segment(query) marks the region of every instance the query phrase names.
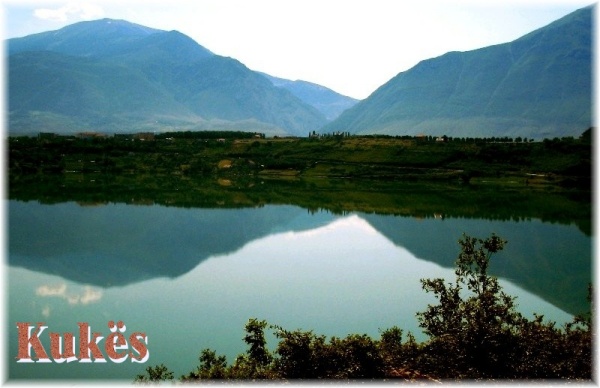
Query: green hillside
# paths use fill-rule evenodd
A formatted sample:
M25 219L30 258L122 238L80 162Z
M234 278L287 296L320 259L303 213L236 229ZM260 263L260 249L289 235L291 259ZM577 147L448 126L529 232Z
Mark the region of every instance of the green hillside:
M592 7L587 7L512 42L467 52L450 52L440 57L422 61L410 70L401 73L382 86L369 97L341 115L337 120L323 128L322 132L348 131L352 133L375 133L395 135L417 134L473 137L482 136L521 136L535 138L573 136L591 125L592 97Z
M119 125L141 124L160 117L174 117L200 120L158 86L148 81L144 74L134 69L80 57L73 57L46 51L18 53L9 57L9 97L8 101L10 130L27 129L27 122L31 122L38 118L46 118L48 122L41 122L31 131L40 131L57 130L64 133L69 128L52 128L55 124L71 122L73 131L102 128L119 132Z
M215 55L185 35L175 31L158 31L123 21L104 19L98 21L77 23L57 31L8 40L8 79L9 133L14 134L31 134L41 132L69 133L89 130L110 132L193 130L204 130L208 129L260 131L269 135L304 135L321 127L327 120L316 108L303 102L287 90L276 87L259 73L252 71L234 59Z

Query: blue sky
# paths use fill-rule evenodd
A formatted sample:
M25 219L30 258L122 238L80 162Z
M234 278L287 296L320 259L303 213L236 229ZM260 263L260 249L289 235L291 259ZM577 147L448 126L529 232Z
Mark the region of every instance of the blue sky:
M568 0L486 0L431 0L409 1L387 0L159 0L56 1L2 0L2 13L5 39L56 29L79 21L106 18L122 19L159 29L181 31L214 53L235 58L250 68L288 79L302 79L323 85L349 96L362 99L400 72L407 70L422 60L438 56L450 51L464 51L511 41L593 2Z

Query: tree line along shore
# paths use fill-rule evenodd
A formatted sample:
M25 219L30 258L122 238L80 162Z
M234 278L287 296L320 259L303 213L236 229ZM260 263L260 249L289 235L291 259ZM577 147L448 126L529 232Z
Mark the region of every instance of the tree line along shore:
M513 181L529 185L550 184L566 187L591 187L592 163L591 127L578 138L568 137L535 141L519 138L455 138L427 136L387 136L379 135L353 136L347 133L324 135L311 134L308 138L267 138L261 133L216 131L210 132L184 132L121 134L109 136L93 133L70 135L41 133L36 136L12 136L8 138L8 170L11 175L37 174L99 173L112 174L169 174L195 176L226 176L231 177L256 176L281 179L309 178L343 178L397 180L447 180L467 183L490 179L498 182Z

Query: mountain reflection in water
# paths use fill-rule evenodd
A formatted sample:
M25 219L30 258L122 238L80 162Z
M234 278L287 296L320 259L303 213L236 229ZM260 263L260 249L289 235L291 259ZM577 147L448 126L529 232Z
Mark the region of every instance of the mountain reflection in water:
M494 233L509 241L504 250L493 257L491 269L509 295L517 296L518 309L529 316L535 311L560 324L570 320L572 315L590 310L586 297L592 269L592 230L590 193L585 191L536 188L397 182L334 180L310 181L231 180L226 187L212 178L131 175L74 175L12 176L8 189L8 340L10 358L18 347L15 322L46 322L51 332L74 332L77 322L87 322L96 330L106 333L108 320L123 320L131 330L144 330L149 335L150 365L165 364L179 376L196 368L199 351L210 347L230 360L244 351L243 328L249 318L256 317L291 330L299 328L328 336L366 333L376 339L381 330L396 325L424 341L415 314L436 300L422 290L419 279L441 277L454 282L453 264L459 252L458 238L464 233L483 239ZM12 362L8 366L9 378L62 379L131 379L148 366L131 364L23 364Z
M28 202L9 201L9 265L54 275L80 283L103 287L122 286L160 277L177 278L189 272L209 258L233 253L252 242L276 233L310 231L347 217L324 212L311 212L295 206L283 205L233 209L176 208L160 206L135 206L116 204L94 207L82 207L73 202L50 205ZM494 258L491 269L493 273L514 283L573 315L586 310L587 285L591 280L591 239L573 225L546 223L539 220L519 221L503 221L469 218L419 218L355 212L352 217L359 219L399 248L407 249L414 257L451 268L458 253L457 241L463 233L482 238L494 233L509 241L506 248ZM342 246L341 241L330 241L318 247L323 255ZM365 260L376 253L376 246L365 247Z
M131 330L143 330L149 335L150 365L165 363L179 376L195 368L200 350L210 347L231 360L243 351L243 327L249 318L256 317L289 329L300 328L329 336L344 336L350 333L364 333L377 338L380 329L397 326L423 340L415 315L435 299L421 289L419 278L442 277L453 280L453 269L419 257L411 248L398 246L394 239L412 238L414 248L445 241L434 237L435 228L455 233L451 220L425 220L403 217L350 214L338 216L322 212L313 214L295 206L269 206L241 211L221 209L184 209L119 205L83 209L72 203L51 206L10 202L11 220L26 222L25 215L38 214L37 222L51 215L58 217L42 226L14 228L19 234L10 237L9 296L9 322L35 322L43 319L54 332L73 331L78 321L89 322L92 328L105 333L108 319L122 319ZM146 365L121 364L87 365L76 363L65 365L30 365L9 363L10 378L118 378L128 380L145 369ZM569 321L570 315L511 281L500 280L506 292L517 297L518 309L528 316L537 311L560 323ZM209 242L212 232L210 225L219 225L217 230L229 232L238 241L222 248L216 244L194 255L194 250ZM49 236L47 227L61 224L60 213L79 220L77 226ZM69 254L71 248L73 256L84 255L80 262L74 260L49 274L41 269L41 262L58 263ZM118 242L117 247L110 245L111 239L131 229L132 225L141 230ZM15 326L9 325L9 350L17 349ZM525 223L502 225L491 222L499 234ZM251 237L233 222L244 220L257 237ZM69 279L93 276L99 283L86 285ZM179 260L186 261L189 270L180 273L171 267ZM135 261L136 254L153 256L155 265L146 269L144 256ZM61 241L60 236L73 247L47 249ZM35 272L20 262L24 258L39 265ZM464 225L487 233L485 223ZM457 256L454 241L443 257ZM383 234L374 222L383 222L390 228ZM26 231L40 235L29 235L31 250L24 244ZM106 286L120 272L120 285ZM156 250L170 238L176 239L166 249ZM420 236L423 227L433 227L428 236ZM134 253L117 254L124 248L131 248Z

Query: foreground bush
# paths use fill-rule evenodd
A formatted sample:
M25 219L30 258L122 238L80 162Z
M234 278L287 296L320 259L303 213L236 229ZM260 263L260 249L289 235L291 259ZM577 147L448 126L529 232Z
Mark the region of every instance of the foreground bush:
M515 310L515 298L504 293L496 278L487 273L492 255L503 249L505 242L495 234L484 240L466 236L459 240L461 251L456 262L455 283L448 283L443 279L421 279L423 289L434 294L439 303L417 314L420 326L429 337L427 341L418 344L410 333L404 339L402 329L395 327L382 331L379 339L353 334L343 338L333 337L329 340L324 336L301 330L289 331L256 319L250 319L245 327L246 334L244 340L248 346L246 353L238 356L232 365L227 364L226 358L209 349L201 351L198 368L179 380L189 382L215 379L250 380L289 379L388 379L399 378L407 380L422 379L434 380L559 379L592 380L592 320L590 314L575 317L573 321L560 328L536 314L531 321ZM137 375L135 382L173 380L173 374L163 364L146 368L146 375ZM264 332L267 328L272 330L279 341L273 354L267 347Z

